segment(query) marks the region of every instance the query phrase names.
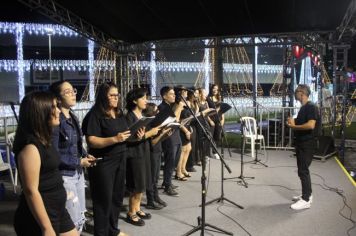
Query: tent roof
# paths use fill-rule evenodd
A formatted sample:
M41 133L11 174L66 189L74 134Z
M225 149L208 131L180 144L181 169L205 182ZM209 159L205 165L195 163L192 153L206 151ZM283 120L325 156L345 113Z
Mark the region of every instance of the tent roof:
M275 0L271 1L251 0L228 0L212 1L196 0L162 1L134 0L127 1L107 0L94 1L78 0L56 0L61 5L100 29L105 33L117 40L122 40L129 43L138 43L147 41L167 39L221 36L287 32L335 30L341 22L351 0L312 0ZM56 23L30 9L18 1L8 1L0 9L0 21L13 21L49 23Z

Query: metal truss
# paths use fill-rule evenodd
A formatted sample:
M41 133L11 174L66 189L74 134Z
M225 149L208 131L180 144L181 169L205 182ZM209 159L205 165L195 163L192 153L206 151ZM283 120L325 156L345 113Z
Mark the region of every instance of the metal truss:
M356 34L356 0L352 0L339 27L337 29L337 41L342 42L340 41L350 42L352 41L352 37Z
M281 33L276 33L260 35L254 35L232 36L204 38L184 39L178 39L146 42L138 44L129 44L113 38L88 22L62 6L53 0L17 0L20 2L43 15L48 17L55 21L68 27L88 38L111 50L121 53L130 53L150 51L155 50L159 51L166 50L194 50L198 49L211 48L215 47L215 43L216 39L220 39L221 45L223 47L254 46L275 46L292 45L297 44L309 47L317 52L321 52L326 43L330 42L331 37L334 31L301 32ZM151 49L154 43L156 49Z
M326 43L329 43L332 37L333 31L319 31L315 32L302 32L280 33L260 35L238 36L219 37L221 47L260 46L287 46L296 44L305 46L318 52L321 52L324 48ZM155 51L174 50L194 50L208 48L214 48L215 46L216 37L213 38L178 39L146 42L138 44L124 45L118 47L118 51L125 52L140 52L157 50ZM155 48L151 47L155 44Z
M117 50L117 45L122 44L122 41L116 40L88 22L67 9L57 3L53 0L17 0L32 9L49 18L60 24L62 24L83 35L83 36L91 39L99 44L112 50Z

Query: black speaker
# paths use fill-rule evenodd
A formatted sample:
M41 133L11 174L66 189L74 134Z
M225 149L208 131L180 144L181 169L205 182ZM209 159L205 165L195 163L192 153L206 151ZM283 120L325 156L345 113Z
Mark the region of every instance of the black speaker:
M334 140L332 137L328 136L321 136L317 138L317 146L316 151L314 154L314 158L317 159L324 161L328 158L332 156L336 153L335 149Z

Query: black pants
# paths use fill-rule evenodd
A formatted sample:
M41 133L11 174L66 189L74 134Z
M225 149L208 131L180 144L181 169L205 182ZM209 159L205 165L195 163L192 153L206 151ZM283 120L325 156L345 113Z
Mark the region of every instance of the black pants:
M296 155L297 159L298 175L301 181L302 189L302 197L305 201L309 201L309 197L310 197L312 193L311 180L310 176L309 167L312 161L314 152L316 147L316 143L314 139L310 139L312 140L300 141L296 141Z
M181 150L181 144L176 144L174 145L168 145L163 147L164 151L164 168L163 175L164 173L163 179L164 177L163 184L167 189L170 185L171 186L172 175L175 167L177 166L175 164L178 157L178 159L180 158Z
M116 156L104 157L103 161L98 162L97 166L88 169L89 171L90 190L93 203L94 223L94 236L116 236L121 232L118 228L118 223L120 208L125 184L126 168L126 157L124 152Z
M158 198L158 182L160 171L161 155L163 154L160 152L152 152L150 153L151 167L151 184L152 185L148 186L146 193L147 199L147 203L151 203L156 199Z

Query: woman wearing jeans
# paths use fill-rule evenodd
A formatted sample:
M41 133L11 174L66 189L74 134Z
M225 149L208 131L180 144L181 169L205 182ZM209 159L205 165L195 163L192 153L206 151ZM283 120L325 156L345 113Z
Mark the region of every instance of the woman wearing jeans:
M85 201L85 182L84 178L83 167L89 167L95 164L95 159L92 155L87 155L86 151L83 149L82 134L78 119L71 110L71 107L75 106L76 102L76 89L68 82L64 81L60 81L52 84L50 87L51 92L57 97L60 110L61 110L59 126L55 128L52 136L53 138L53 146L57 149L60 154L60 158L61 162L59 168L61 172L65 188L67 195L66 208L79 233L81 232L85 223L85 216L84 214L86 210Z

